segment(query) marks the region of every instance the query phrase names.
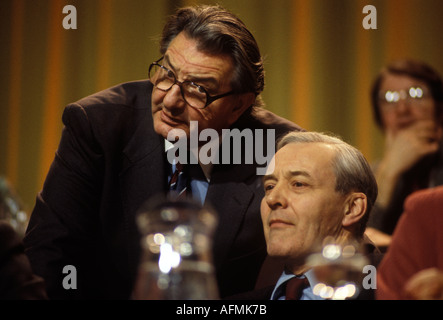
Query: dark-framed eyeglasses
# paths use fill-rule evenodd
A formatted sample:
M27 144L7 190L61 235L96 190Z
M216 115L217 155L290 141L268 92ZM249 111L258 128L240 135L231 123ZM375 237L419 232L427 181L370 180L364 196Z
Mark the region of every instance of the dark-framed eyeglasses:
M186 103L195 108L199 109L203 109L213 102L221 98L231 95L235 93L233 90L226 93L214 96L210 95L205 88L191 81L178 81L173 71L170 70L159 63L164 57L150 64L148 78L155 87L160 90L165 92L169 91L176 83L180 88L181 94Z

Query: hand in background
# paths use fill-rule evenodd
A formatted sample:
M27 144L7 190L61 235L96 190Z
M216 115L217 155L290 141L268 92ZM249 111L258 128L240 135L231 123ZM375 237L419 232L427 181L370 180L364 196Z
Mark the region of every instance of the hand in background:
M388 168L395 174L401 174L409 169L421 159L425 156L436 152L439 147L439 142L442 136L442 129L436 125L435 121L431 120L420 120L409 126L397 131L388 131L386 138L386 147L383 161Z
M387 131L385 153L376 172L376 177L379 188L379 193L377 203L382 207L386 207L390 202L394 188L399 178L403 173L411 168L424 157L433 153L437 152L442 135L442 128L437 126L435 122L431 120L421 120L407 127L397 131Z
M387 247L391 244L392 236L378 230L377 229L368 227L365 232L366 236L378 247L381 248Z
M435 268L428 268L430 269L425 269L417 273L409 279L405 286L405 291L407 295L413 299L418 300L443 300L443 271L439 269Z

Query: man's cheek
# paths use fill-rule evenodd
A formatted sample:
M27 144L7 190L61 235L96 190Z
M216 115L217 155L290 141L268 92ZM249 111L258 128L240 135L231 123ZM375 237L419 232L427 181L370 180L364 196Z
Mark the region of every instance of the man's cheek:
M154 89L153 93L152 91L151 104L153 112L155 110L157 111L161 109L161 105L163 100L164 94L164 93Z

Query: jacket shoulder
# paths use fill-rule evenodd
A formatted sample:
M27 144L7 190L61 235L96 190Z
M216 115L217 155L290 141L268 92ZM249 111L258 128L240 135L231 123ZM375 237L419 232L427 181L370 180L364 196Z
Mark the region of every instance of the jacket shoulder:
M148 104L145 102L149 101L152 89L152 84L147 80L139 80L130 82L122 83L87 96L73 103L79 105L85 108L88 108L104 106L126 106L134 108L147 108Z
M276 135L275 135L277 139L283 135L289 132L294 131L305 131L302 127L284 118L277 115L270 111L263 108L257 107L253 107L242 115L237 122L239 128L262 129L266 130L271 129L275 130Z
M69 104L65 109L63 116L63 123L66 125L80 121L74 119L87 119L87 121L100 127L111 127L113 128L127 125L134 126L138 119L150 116L150 100L152 88L152 84L146 80L139 81L135 81L123 83L117 85L85 97L75 102Z
M422 219L423 215L432 216L440 215L440 211L443 206L443 186L439 186L432 188L426 189L415 192L406 198L405 203L405 213L409 215L419 215L414 212L419 212L420 219Z
M138 142L147 140L144 138L154 134L153 127L148 124L152 123L152 117L150 100L152 88L152 85L148 80L142 81L134 81L120 84L93 94L68 105L64 111L62 119L67 132L72 132L73 136L86 141L95 141L97 150L118 150L122 149L131 141Z

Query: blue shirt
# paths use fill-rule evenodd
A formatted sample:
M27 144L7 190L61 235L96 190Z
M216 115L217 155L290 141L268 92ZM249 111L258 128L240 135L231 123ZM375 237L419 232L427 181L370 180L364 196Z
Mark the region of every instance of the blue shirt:
M193 199L199 202L203 205L204 204L208 189L210 180L210 172L213 166L209 165L205 165L199 164L204 175L204 176L200 175L199 177L190 175L190 185ZM174 146L170 141L166 140L165 139L165 153ZM172 164L172 172L176 171L175 170L175 160ZM168 182L171 178L171 176L168 176Z

